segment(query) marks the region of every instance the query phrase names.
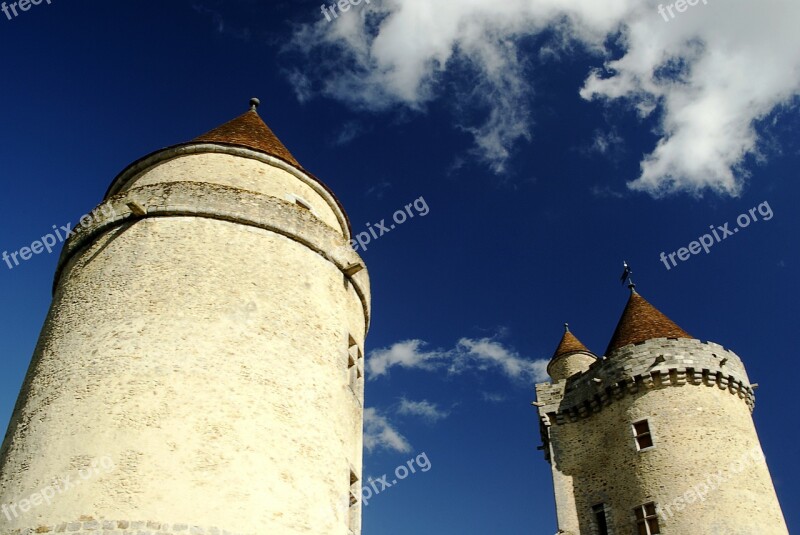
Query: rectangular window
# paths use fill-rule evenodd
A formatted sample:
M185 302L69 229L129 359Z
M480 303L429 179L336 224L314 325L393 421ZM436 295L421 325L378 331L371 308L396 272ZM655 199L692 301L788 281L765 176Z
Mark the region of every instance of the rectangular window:
M659 527L658 518L656 510L656 506L654 502L650 502L637 507L634 510L637 525L638 535L655 535L661 533Z
M651 431L647 420L643 420L633 424L634 434L638 450L654 447L654 444Z
M605 504L599 504L592 507L593 513L597 530L597 535L609 535L608 526L605 508Z

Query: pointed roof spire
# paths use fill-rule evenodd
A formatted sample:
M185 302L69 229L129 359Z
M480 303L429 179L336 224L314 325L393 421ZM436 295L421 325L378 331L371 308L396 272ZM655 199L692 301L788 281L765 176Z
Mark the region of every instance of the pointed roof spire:
M565 329L563 336L547 366L547 372L556 381L566 378L575 374L586 370L597 357L581 342L570 332L569 326L566 322L564 325ZM569 357L573 355L581 355L574 359Z
M635 286L630 284L631 294L606 351L606 356L627 345L637 343L656 338L694 338L672 321L636 292Z
M569 323L564 323L565 331L563 336L551 359L552 360L556 358L570 353L581 352L592 354L590 350L571 333L569 329Z
M285 161L300 169L304 169L261 118L257 112L260 102L259 98L251 98L250 103L250 109L242 115L194 139L193 142L207 142L241 146L266 153Z

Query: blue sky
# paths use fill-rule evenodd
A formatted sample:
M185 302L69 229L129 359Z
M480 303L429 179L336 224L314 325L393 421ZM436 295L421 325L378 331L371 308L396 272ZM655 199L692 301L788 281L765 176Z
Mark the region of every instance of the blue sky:
M800 7L784 0L707 2L664 21L655 2L551 0L529 3L394 1L365 3L327 23L316 2L195 1L115 2L51 0L9 20L0 13L0 45L3 55L0 227L0 251L17 251L57 227L74 221L97 205L113 177L128 163L156 149L190 139L245 111L251 95L262 98L260 114L304 166L327 183L342 201L357 233L421 197L430 209L372 243L362 254L371 272L374 319L367 343L369 419L365 474L378 477L424 452L432 466L374 497L364 511L364 534L552 534L556 529L549 468L540 451L533 387L568 321L574 333L595 352L603 352L628 296L618 280L624 259L631 263L639 292L693 336L723 344L743 357L752 381L759 383L755 420L790 530L800 530L800 469L794 376L789 372L800 301L796 270L800 263L798 198L800 57L796 25ZM0 262L0 332L4 348L0 369L0 423L5 429L49 304L57 253L38 255L11 270ZM710 248L667 269L659 257L688 246L701 236L760 205L769 214Z

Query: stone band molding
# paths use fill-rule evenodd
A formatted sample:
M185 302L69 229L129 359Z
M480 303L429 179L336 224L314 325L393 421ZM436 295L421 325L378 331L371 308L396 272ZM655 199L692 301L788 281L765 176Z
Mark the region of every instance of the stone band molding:
M351 225L345 210L336 196L324 183L311 174L292 165L276 157L250 149L238 146L204 142L190 142L177 145L156 151L134 162L124 169L112 182L106 194L106 199L119 193L128 183L155 166L167 161L184 156L208 153L218 153L256 160L282 170L292 175L313 189L321 196L326 199L333 209L340 224L347 234L346 239L351 238Z
M692 385L715 387L726 390L744 400L752 413L755 405L755 394L739 357L719 344L692 339L676 339L658 338L624 347L592 365L587 371L560 382L547 385L540 385L537 392L540 403L539 412L544 425L562 424L588 417L605 407L629 394L635 394L641 390L649 390L673 386Z
M148 185L128 190L107 199L101 206L108 204L113 209L112 216L106 216L99 210L95 210L97 216L89 226L77 229L66 242L57 266L54 284L55 290L63 273L75 255L94 241L100 235L147 218L164 217L197 217L221 220L262 229L282 235L310 249L330 262L350 280L362 304L368 330L370 321L369 282L366 270L351 274L348 268L355 264L365 265L363 260L337 232L305 210L281 199L228 186L203 182L175 182ZM140 208L145 211L144 215L135 213L131 206Z

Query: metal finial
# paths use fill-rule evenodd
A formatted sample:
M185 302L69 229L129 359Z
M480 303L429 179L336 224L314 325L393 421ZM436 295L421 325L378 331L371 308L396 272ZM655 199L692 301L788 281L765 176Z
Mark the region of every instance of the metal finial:
M629 288L633 287L632 274L632 270L627 262L628 261L623 261L624 271L620 278L621 284L625 284L626 281L629 282Z
M260 104L260 99L254 97L250 99L250 110L252 111L256 111Z
M565 330L565 334L566 332L570 332L569 328L569 324L568 323L564 323Z

